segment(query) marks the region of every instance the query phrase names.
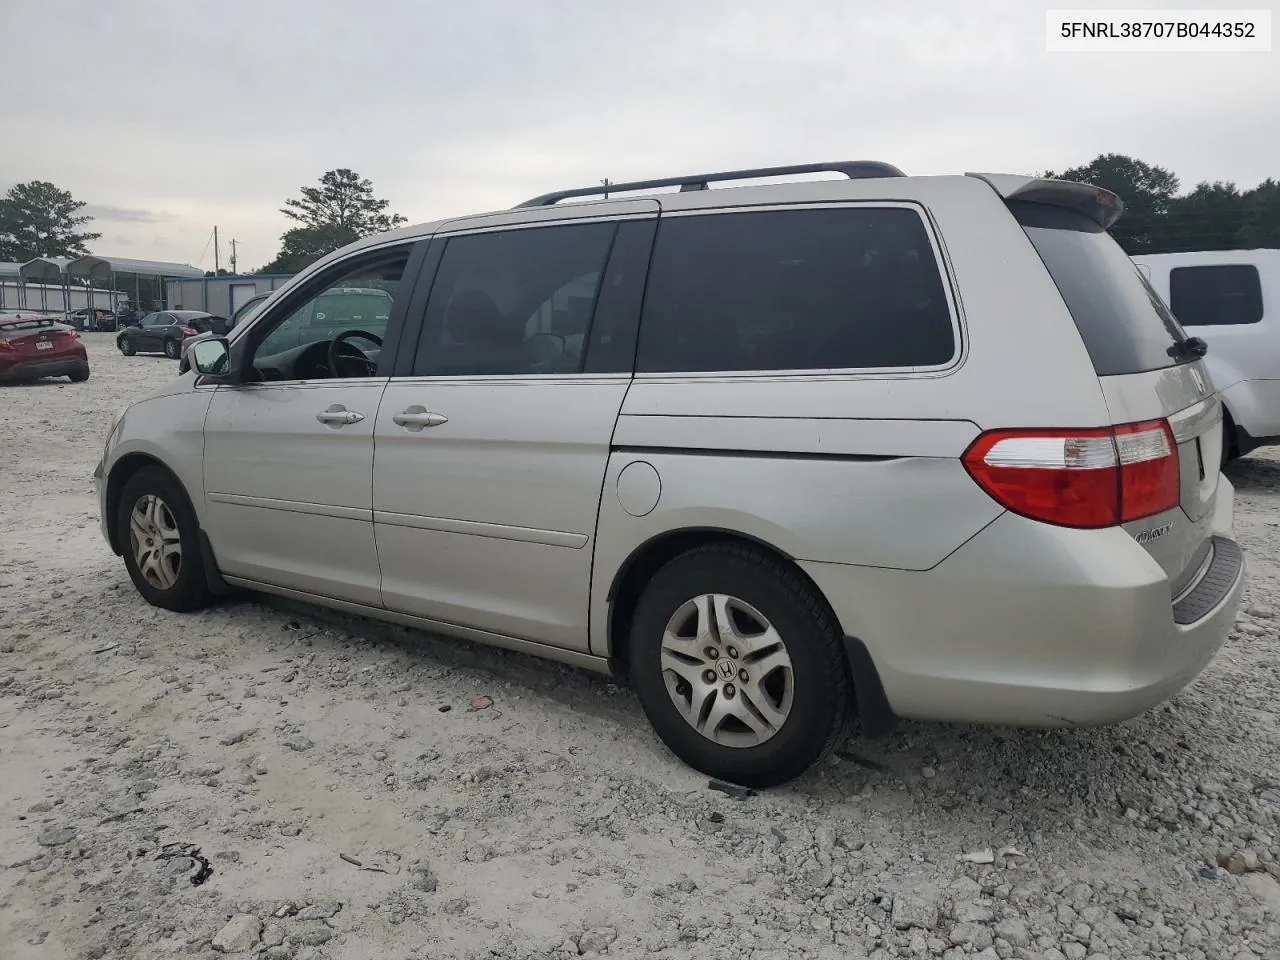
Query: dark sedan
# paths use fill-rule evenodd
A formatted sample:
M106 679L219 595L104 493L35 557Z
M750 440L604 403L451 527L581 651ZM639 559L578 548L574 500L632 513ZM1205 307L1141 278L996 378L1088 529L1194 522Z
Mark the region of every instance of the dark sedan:
M132 356L138 353L162 353L173 360L180 357L182 340L202 332L213 331L225 332L227 322L225 318L215 316L203 311L173 310L149 314L143 318L138 326L125 328L117 337L117 345L124 356Z

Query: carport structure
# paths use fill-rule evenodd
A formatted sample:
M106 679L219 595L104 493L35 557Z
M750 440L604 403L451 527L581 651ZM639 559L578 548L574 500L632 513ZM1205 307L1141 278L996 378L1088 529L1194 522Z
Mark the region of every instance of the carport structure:
M72 291L84 294L84 303L77 303L74 308L101 306L115 311L120 300L127 297L131 285L134 307L142 307L144 288L149 295L153 305L162 307L166 280L178 278L186 279L203 277L203 272L195 267L180 263L87 255L77 258L39 257L21 264L18 270L20 284L40 284L40 310L49 311L49 286L62 287L62 312L72 311ZM106 292L108 302L95 305L95 293ZM26 301L26 290L20 290L20 299ZM21 306L32 308L36 305L23 302Z
M113 292L118 290L121 277L131 277L133 290L132 301L136 307L142 304L142 285L144 278L155 283L156 296L152 299L163 300L166 279L175 278L199 278L204 276L203 271L189 265L170 262L87 255L69 262L66 267L67 277L86 281L89 289L89 307L93 307L93 290L96 284ZM115 309L117 297L113 294L110 308Z
M20 272L21 264L9 262L0 262L0 310L11 309L17 306L16 302L11 305L6 304L6 290L11 287L18 289L22 283L22 278Z
M62 288L63 302L63 312L69 312L70 293L65 274L65 268L71 261L67 258L46 258L40 257L23 263L19 268L19 274L22 285L29 283L39 284L40 300L39 310L46 314L50 309L48 302L48 285L57 285ZM26 291L20 289L20 306L31 310L35 306L26 302Z

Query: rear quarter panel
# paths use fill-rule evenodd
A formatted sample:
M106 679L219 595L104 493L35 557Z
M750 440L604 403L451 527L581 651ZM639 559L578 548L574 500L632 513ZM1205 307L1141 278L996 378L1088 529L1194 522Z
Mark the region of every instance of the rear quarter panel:
M958 458L979 431L974 424L962 421L872 421L783 418L623 417L619 421L604 483L597 529L591 604L592 652L607 655L609 595L617 573L640 548L663 535L690 530L731 532L766 544L794 559L872 567L924 570L934 566L1003 512L971 481ZM658 477L655 506L641 516L619 481L621 473L634 464L647 465ZM886 450L883 456L860 456L858 450Z

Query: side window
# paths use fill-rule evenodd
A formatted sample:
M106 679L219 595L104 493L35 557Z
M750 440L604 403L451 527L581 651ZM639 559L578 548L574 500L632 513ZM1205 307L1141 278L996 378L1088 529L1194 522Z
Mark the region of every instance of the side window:
M1263 301L1259 273L1254 265L1181 266L1170 271L1170 308L1181 324L1187 326L1238 325L1259 323L1263 316Z
M310 297L265 319L263 329L250 332L258 343L252 348L250 364L261 381L371 376L375 370L392 308L408 259L408 250L398 250L383 256L362 259L359 265L336 273ZM337 371L329 369L329 345L341 334L347 334L336 349L340 362Z
M941 274L921 217L910 208L853 208L730 213L667 218L659 226L642 313L636 368L641 372L723 372L917 367L943 365L955 356L956 342Z
M413 376L465 376L573 373L582 371L585 339L616 228L612 222L529 228L449 238L427 304L423 333L413 372Z
M163 314L156 313L152 313L143 318L141 322L141 326L148 327L157 326L164 322L163 318Z

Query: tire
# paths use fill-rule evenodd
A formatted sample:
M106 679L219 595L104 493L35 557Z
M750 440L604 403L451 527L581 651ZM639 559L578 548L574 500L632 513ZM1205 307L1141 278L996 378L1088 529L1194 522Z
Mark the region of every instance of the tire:
M180 359L180 343L176 340L170 339L165 342L164 347L164 354L167 358L175 360Z
M136 355L136 350L128 336L119 339L117 342L118 347L124 356L129 357Z
M698 547L670 561L656 573L641 594L632 623L630 642L631 676L646 714L659 737L678 758L709 776L752 787L770 787L792 780L826 757L841 742L851 722L852 689L842 636L825 602L799 573L756 547L723 543ZM761 645L752 652L739 647L696 630L708 609L718 626L727 622L742 646ZM714 738L697 730L686 714L702 720ZM751 726L738 719L745 710L753 717ZM701 643L717 643L713 657ZM696 696L703 707L701 713L692 706ZM665 640L668 630L681 639ZM732 676L734 666L745 672ZM768 712L757 707L767 701Z
M178 612L194 611L208 605L214 597L208 588L200 545L198 524L185 492L176 479L163 468L147 467L134 474L124 485L117 514L117 534L129 574L140 594L152 605ZM157 534L153 541L175 544L178 549L176 564L172 556L155 559L154 550L148 551L145 539L140 545L132 524L135 510L139 511L140 532Z
M90 376L90 371L88 367L86 367L67 375L72 383L79 383L87 381Z

